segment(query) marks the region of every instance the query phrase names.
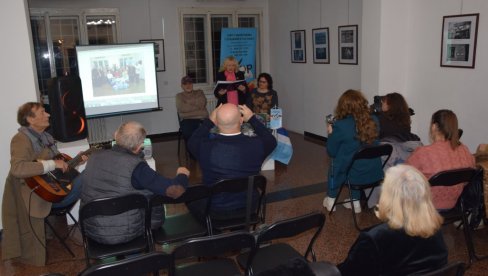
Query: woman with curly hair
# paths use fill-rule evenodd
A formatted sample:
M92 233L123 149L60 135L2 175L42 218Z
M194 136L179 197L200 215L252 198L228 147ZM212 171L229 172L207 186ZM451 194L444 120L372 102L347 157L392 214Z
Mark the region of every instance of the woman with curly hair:
M335 116L336 120L334 124L328 124L328 132L327 149L328 155L332 158L328 178L328 188L327 195L322 204L330 211L339 189L346 179L346 171L349 164L351 163L353 156L362 146L376 144L379 130L378 125L377 118L370 114L368 102L360 91L353 90L346 90L339 99L335 112ZM381 160L378 158L369 160L360 160L354 163L350 175L351 181L358 184L374 182L383 178L383 172L381 164ZM352 191L354 208L357 213L361 211L359 202L360 196L360 191ZM350 208L350 204L345 203L343 207Z

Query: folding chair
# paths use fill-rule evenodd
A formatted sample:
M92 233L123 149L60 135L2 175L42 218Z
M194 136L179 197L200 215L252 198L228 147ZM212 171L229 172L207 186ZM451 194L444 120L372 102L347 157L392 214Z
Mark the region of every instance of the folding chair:
M231 258L222 257L225 253L237 250L247 249L251 250L255 244L255 237L250 233L243 231L236 231L217 235L192 239L175 248L173 252L173 256L175 260L193 258L201 258L203 257L209 260L200 262L196 261L188 263L184 263L174 266L174 274L169 274L177 276L210 275L215 276L242 275L238 266ZM218 257L216 258L209 258L211 257Z
M366 197L366 202L368 201L375 188L381 185L383 179L378 180L371 183L361 184L356 184L351 182L350 177L350 172L354 165L354 163L360 160L370 160L383 157L382 160L382 165L381 169L383 169L385 165L388 161L390 157L393 147L389 144L383 144L381 145L364 147L360 149L355 153L346 173L346 181L341 185L330 212L329 211L329 215L331 215L336 205L347 203L351 204L352 214L355 226L358 231L362 231L357 222L356 214L353 202L352 190L359 190L362 192L366 189L371 189L369 193ZM338 202L339 197L345 185L347 186L349 191L349 198L350 199Z
M71 234L78 226L78 222L73 216L70 212L73 207L77 202L78 201L76 201L71 204L65 207L59 208L52 208L49 214L45 219L45 222L51 230L56 238L60 241L64 248L70 253L72 257L75 257L75 254L73 252L65 242L67 238L71 236ZM74 223L69 230L67 234L63 237L57 232L49 220L49 216L65 216L67 215L72 219Z
M267 181L265 177L261 175L255 175L247 177L235 179L223 180L219 181L211 187L211 198L208 202L207 210L210 224L210 231L215 230L221 232L227 230L232 230L245 228L247 231L251 225L255 227L258 224L264 222L265 218L265 208L266 200L265 196L266 190L266 185ZM212 205L212 198L223 193L232 194L247 193L245 211L241 216L237 215L235 218L225 219L220 219L212 216L211 203ZM256 210L253 210L253 196L256 190L258 194Z
M146 275L151 272L155 275L159 275L159 271L165 269L163 270L169 271L173 264L173 259L171 255L160 252L151 252L134 257L106 264L95 265L87 268L78 275L81 276L96 276L117 275L117 276L124 275L131 276L140 275Z
M461 262L457 261L447 265L439 269L425 274L421 274L420 276L463 276L465 271L465 264ZM420 275L418 274L413 274L416 275Z
M90 266L90 259L94 259L98 260L113 257L119 257L142 252L149 252L153 250L151 231L150 227L151 223L149 204L145 196L141 194L130 194L125 196L95 199L85 204L80 210L80 215L79 219L83 238L83 243L85 251L87 268ZM90 238L86 234L86 225L87 219L97 216L114 216L132 210L143 210L144 224L144 228L143 235L132 240L126 243L109 245L99 243Z
M257 239L256 244L252 251L240 255L236 258L240 266L248 271L252 274L259 274L259 273L287 263L291 260L298 258L302 258L308 262L307 258L311 253L313 262L317 261L313 247L314 243L321 231L325 223L325 215L322 213L315 212L309 214L294 218L283 220L266 227L257 233ZM278 239L293 237L314 228L315 230L304 254L302 254L286 243L276 243L260 247L266 242Z
M188 213L177 214L170 216L166 216L163 224L160 228L152 230L153 236L153 240L158 244L166 244L176 242L195 237L204 236L209 233L209 224L204 225L194 218L191 213L187 212ZM179 197L175 199L169 197L158 195L152 197L150 201L150 206L153 207L162 205L186 203L207 198L210 196L210 190L207 186L201 185L187 187L185 192Z
M482 259L486 257L479 257L476 255L474 246L468 221L468 216L469 210L465 209L465 204L463 196L459 196L458 202L454 208L448 210L444 210L439 212L444 218L444 225L450 224L455 222L461 220L463 224L463 230L468 253L469 259L468 266L470 266L473 261ZM463 169L446 170L436 174L429 179L430 186L451 186L463 183L467 183L462 190L469 189L469 186L473 184L472 180L479 171L473 168L461 168Z

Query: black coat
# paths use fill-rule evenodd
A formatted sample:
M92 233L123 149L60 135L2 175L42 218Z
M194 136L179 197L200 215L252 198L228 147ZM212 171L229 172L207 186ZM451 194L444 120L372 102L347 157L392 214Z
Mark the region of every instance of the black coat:
M245 91L243 91L237 90L238 94L238 99L239 105L242 105L246 103L248 95L248 88L246 84ZM218 90L215 90L214 93L215 97L218 99L217 106L221 104L222 103L227 103L227 96L226 94L222 95L218 94ZM226 81L226 77L224 71L220 72L218 72L217 77L217 81ZM235 73L236 77L236 80L245 80L244 73L240 71L239 71Z

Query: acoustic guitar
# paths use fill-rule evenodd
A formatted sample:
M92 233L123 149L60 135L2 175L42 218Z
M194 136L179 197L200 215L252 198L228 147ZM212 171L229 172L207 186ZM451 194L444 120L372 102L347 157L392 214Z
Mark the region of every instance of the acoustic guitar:
M65 154L60 154L53 158L59 160L64 160L68 165L68 169L63 173L61 169L56 169L43 175L34 176L25 179L25 181L29 187L35 191L38 196L47 201L55 203L60 201L71 192L72 182L80 173L75 168L82 160L82 155L89 155L94 150L99 149L94 147L80 153L73 158Z

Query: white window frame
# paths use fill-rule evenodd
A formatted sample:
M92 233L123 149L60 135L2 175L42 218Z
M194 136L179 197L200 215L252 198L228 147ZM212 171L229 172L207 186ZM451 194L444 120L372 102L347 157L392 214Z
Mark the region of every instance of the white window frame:
M239 16L256 16L258 20L258 34L256 40L256 72L260 72L261 68L261 52L262 46L260 37L263 33L263 12L262 8L226 8L195 7L191 8L179 8L180 30L180 45L182 70L181 75L186 74L185 70L186 66L184 36L184 26L183 18L187 15L196 15L205 16L205 35L204 33L207 73L207 83L201 83L195 84L196 87L207 91L213 90L214 83L213 82L213 73L215 69L212 63L212 58L211 38L211 16L216 15L231 15L230 27L238 27L238 20Z

